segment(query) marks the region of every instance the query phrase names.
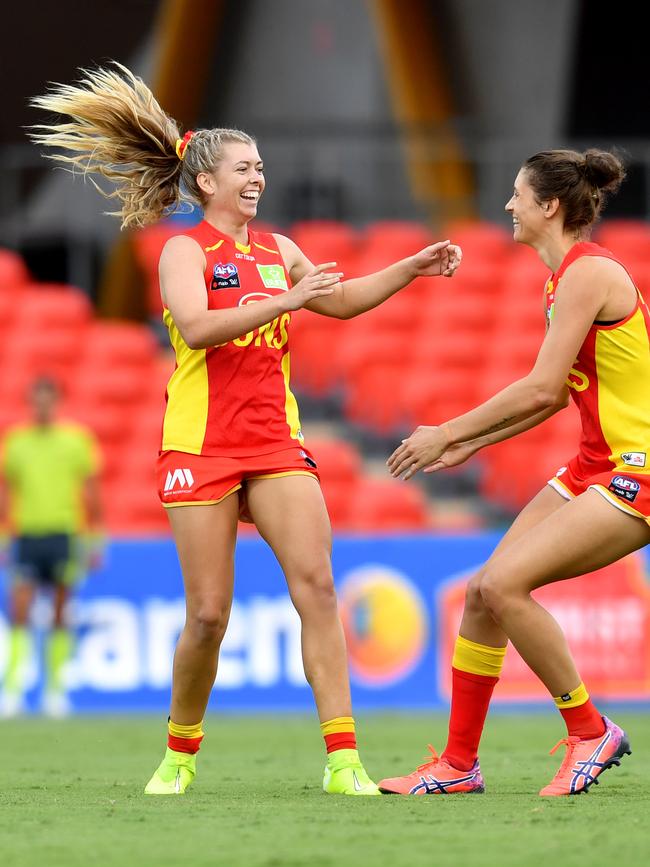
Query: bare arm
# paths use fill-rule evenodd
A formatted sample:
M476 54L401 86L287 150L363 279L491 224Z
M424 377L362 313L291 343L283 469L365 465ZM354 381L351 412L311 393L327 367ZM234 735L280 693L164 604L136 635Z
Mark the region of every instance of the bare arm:
M103 511L100 493L100 483L98 477L93 475L86 479L84 485L84 502L88 527L93 531L98 530L102 527L103 521Z
M581 258L567 269L556 295L554 317L544 339L533 369L527 376L511 384L475 409L437 427L420 427L396 449L389 459L388 464L392 475L408 478L420 469L435 463L447 449L454 445L494 434L536 417L547 411L561 408L566 398L565 383L589 329L606 302L609 290L608 280L602 278L602 268L597 259Z
M335 291L330 297L317 299L306 305L307 309L320 314L341 319L349 319L376 307L420 276L452 276L463 258L460 248L446 240L429 246L412 256L399 261L378 272L369 275L340 282L334 287ZM314 266L291 239L276 233L275 238L292 282L302 279Z
M284 313L300 308L315 298L333 293L332 286L338 282L340 275L323 273L328 266L320 266L314 269L292 289L279 295L252 304L219 310L209 310L204 278L206 263L205 257L199 245L192 239L186 236L177 236L167 241L161 256L159 269L162 298L187 346L191 349L200 349L223 344L272 321Z
M430 473L460 465L470 458L483 448L513 437L530 429L542 423L567 405L569 399L567 390L566 400L560 405L549 408L538 413L523 421L504 428L496 432L472 439L466 442L452 444L431 465L424 468L424 473Z

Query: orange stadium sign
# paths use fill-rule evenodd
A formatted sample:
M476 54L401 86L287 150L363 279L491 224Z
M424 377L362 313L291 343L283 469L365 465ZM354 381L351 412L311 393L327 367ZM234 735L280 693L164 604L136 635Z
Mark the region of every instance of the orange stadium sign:
M611 700L650 700L650 586L643 556L639 551L609 566L584 576L545 587L535 592L534 597L553 614L565 633L582 678L596 698ZM445 586L439 598L439 658L442 696L451 696L451 665L454 643L462 614L465 583L472 573L467 571ZM508 650L502 676L495 692L495 701L505 703L547 699L549 694L512 646Z

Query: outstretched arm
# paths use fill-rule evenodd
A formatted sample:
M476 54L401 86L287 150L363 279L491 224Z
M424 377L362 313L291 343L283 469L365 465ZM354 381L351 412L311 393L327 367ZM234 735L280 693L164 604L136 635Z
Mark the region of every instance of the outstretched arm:
M566 389L567 394L563 403L544 410L523 421L504 428L496 432L472 439L465 442L455 443L449 446L438 459L429 466L424 468L424 473L430 473L460 465L465 462L483 448L513 437L530 429L542 423L556 413L567 406L569 400L568 395L568 389Z
M159 270L162 299L183 339L190 349L200 349L223 344L272 321L277 317L306 305L314 299L332 294L334 286L339 283L340 273L328 273L332 263L313 267L288 291L245 306L215 310L209 310L204 278L206 263L205 256L199 245L191 237L179 235L168 240L161 255Z
M590 328L606 300L609 288L608 280L601 278L598 263L580 259L568 269L556 294L555 313L532 371L525 377L513 383L476 408L437 427L420 427L395 450L387 462L392 476L408 479L420 469L434 465L442 455L454 445L491 435L532 419L547 411L561 408L566 400L565 386L569 373Z
M334 287L335 291L328 298L318 298L305 305L307 309L328 316L341 319L349 319L378 306L419 276L452 276L460 265L462 254L461 248L445 240L428 246L414 255L399 261L378 272L362 277L344 280ZM284 236L275 234L275 238L293 283L301 279L314 267L294 242Z

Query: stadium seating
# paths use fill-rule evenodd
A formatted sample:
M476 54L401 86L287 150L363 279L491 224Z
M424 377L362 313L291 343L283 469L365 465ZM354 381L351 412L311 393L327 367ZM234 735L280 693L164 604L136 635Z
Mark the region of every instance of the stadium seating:
M443 233L463 247L463 265L452 280L417 279L383 305L347 322L298 310L293 316L291 339L291 380L300 397L338 407L338 421L385 446L385 440L409 433L417 424L434 424L462 413L531 370L544 335L543 288L549 272L531 249L513 243L509 230L499 225L465 221L449 225ZM137 323L98 320L86 295L73 287L55 284L35 284L19 255L0 249L0 353L11 374L0 381L0 430L28 415L24 397L35 375L53 373L64 386L64 413L91 426L105 450L103 480L111 499L110 520L114 532L135 528L167 533L167 520L155 499L137 489L150 489L154 457L159 446L165 389L174 366L173 353L162 351L149 327ZM360 452L351 443L318 438L307 441L318 462L328 509L335 529L360 531L374 527L423 528L433 525L422 488L367 478ZM536 430L479 453L480 494L501 509L516 511L577 448L578 421L574 410L565 410ZM348 277L377 270L443 235L417 223L382 221L360 229L338 220L295 223L287 232L314 262L336 260ZM650 294L650 231L647 222L614 220L601 223L594 238L628 261L641 288ZM165 239L183 229L183 223L172 221L134 233L138 258L152 285L152 298L158 298L157 262ZM259 222L256 229L277 232L277 227Z
M380 530L384 531L409 530L424 531L432 528L433 523L429 513L427 497L415 483L408 484L394 480L364 479L355 489L352 496L351 507L347 525L350 530L365 531Z

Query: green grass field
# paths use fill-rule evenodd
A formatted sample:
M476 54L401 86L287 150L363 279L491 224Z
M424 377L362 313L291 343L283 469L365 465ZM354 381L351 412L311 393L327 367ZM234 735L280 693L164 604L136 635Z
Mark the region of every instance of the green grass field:
M303 716L257 717L212 716L208 719L197 779L185 797L145 798L141 791L163 752L165 724L159 717L80 717L59 723L37 719L0 723L2 754L0 798L0 864L25 867L162 865L275 867L371 865L527 865L541 860L558 865L650 864L650 716L615 714L631 736L633 753L586 795L564 799L540 799L536 794L558 768L561 752L550 758L547 751L564 734L560 719L550 712L533 716L492 715L480 754L488 792L482 796L356 799L324 795L320 789L324 753L315 719ZM365 763L374 779L413 769L426 752L426 744L444 745L446 716L369 715L358 716L358 730Z

